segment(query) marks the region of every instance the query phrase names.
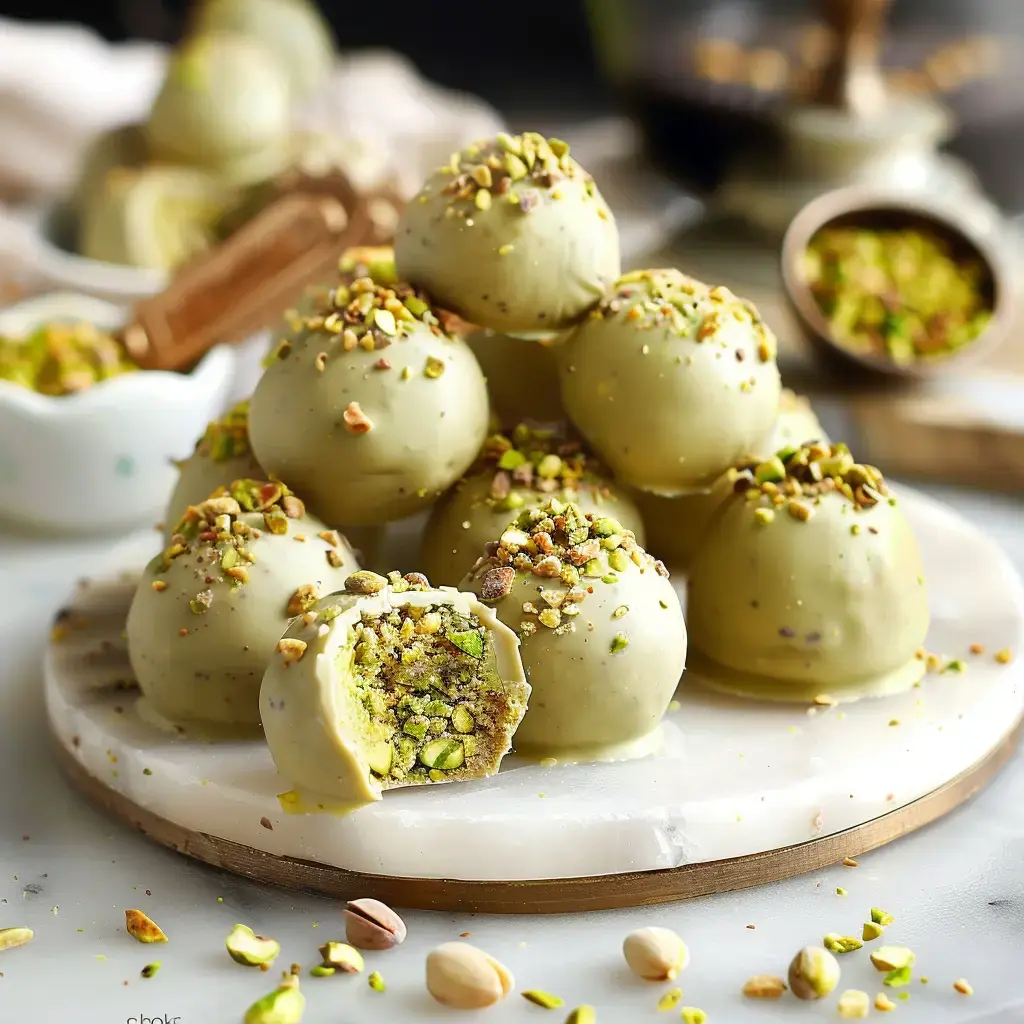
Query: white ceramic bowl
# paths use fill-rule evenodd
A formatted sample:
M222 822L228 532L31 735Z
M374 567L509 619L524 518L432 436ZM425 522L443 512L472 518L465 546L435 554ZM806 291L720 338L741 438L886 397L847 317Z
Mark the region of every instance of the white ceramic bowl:
M46 530L79 533L119 530L158 522L177 476L172 460L186 457L209 421L222 413L228 399L236 367L235 351L225 345L212 349L189 374L154 371L142 371L113 378L77 395L50 397L0 380L0 516ZM122 309L105 301L73 293L49 293L0 310L0 334L21 336L46 321L86 321L106 329L115 329L125 321Z

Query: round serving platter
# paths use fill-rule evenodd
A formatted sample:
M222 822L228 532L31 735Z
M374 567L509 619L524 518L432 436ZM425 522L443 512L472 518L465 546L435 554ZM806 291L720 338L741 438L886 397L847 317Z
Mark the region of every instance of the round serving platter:
M1024 658L1002 665L992 655L1000 649L1024 652L1024 588L999 548L953 511L901 487L901 499L923 549L932 610L928 647L948 669L932 672L908 694L836 707L764 704L710 692L688 674L664 723L661 750L641 760L611 764L539 765L508 758L497 777L479 782L398 790L348 816L286 814L276 796L292 787L278 776L262 737L210 740L153 725L133 684L122 633L136 573L158 546L155 537L118 549L105 577L80 586L63 611L45 661L46 702L60 762L84 795L167 846L257 880L336 896L369 895L403 907L503 913L569 912L659 902L740 888L820 868L888 842L953 810L999 772L1019 739L1024 708ZM388 538L394 566L410 569L416 523Z

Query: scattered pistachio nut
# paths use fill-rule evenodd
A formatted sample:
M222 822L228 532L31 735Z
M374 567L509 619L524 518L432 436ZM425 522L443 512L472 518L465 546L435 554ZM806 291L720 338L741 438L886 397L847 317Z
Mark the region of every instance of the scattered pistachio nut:
M871 964L880 972L889 972L912 966L915 960L915 954L908 947L894 946L884 946L870 953Z
M837 1008L839 1016L844 1019L860 1019L865 1018L869 1015L870 1007L870 999L866 992L859 990L852 989L845 991L840 995Z
M882 926L873 922L865 922L862 931L862 938L865 942L874 940L879 938L884 934L884 930Z
M235 962L245 966L261 967L272 964L280 952L280 945L276 940L257 934L250 928L242 924L235 924L225 941L225 946L230 956Z
M896 1003L889 999L885 993L878 993L875 998L874 1003L874 1008L880 1012L892 1012L896 1007Z
M706 1024L708 1018L706 1013L698 1007L684 1006L681 1011L681 1018L685 1024Z
M954 990L963 995L968 996L973 995L973 988L966 979L960 978L953 983Z
M823 945L827 950L835 954L843 954L862 948L863 944L862 940L852 936L844 936L834 933L829 933L824 936Z
M336 972L336 968L322 964L316 964L310 970L310 975L314 977L332 977Z
M150 919L145 913L137 909L127 909L125 913L126 929L129 934L138 941L144 943L168 942L167 937L157 924Z
M351 945L335 941L330 941L319 947L322 960L324 966L332 967L345 973L359 973L365 968L364 960L360 952Z
M296 973L285 973L281 982L277 989L253 1003L246 1012L243 1024L300 1024L305 1010L305 998L299 989L299 980Z
M798 952L790 965L788 975L789 985L795 996L803 1000L817 1000L828 996L836 987L839 981L841 972L838 962L828 950L821 947L808 946Z
M0 951L15 948L19 946L27 944L34 936L33 930L26 927L9 927L0 929Z
M565 1024L596 1024L596 1012L593 1006L585 1004L573 1009L566 1019Z
M656 1009L660 1012L666 1012L675 1008L681 1000L683 991L679 988L673 988L665 992L659 1000Z
M379 972L375 971L368 976L368 983L370 988L377 992L385 992L385 984L382 976Z
M872 923L885 927L891 925L895 919L892 915L878 908L871 908L870 913L870 918Z
M742 991L745 997L760 999L780 999L787 987L783 979L772 975L758 975L749 979L745 984Z
M895 969L885 974L882 983L888 987L905 987L912 981L912 968L910 965Z
M147 979L151 978L156 975L162 965L162 962L153 962L146 965L141 969L140 974L142 978Z
M623 954L630 969L641 978L651 981L673 981L689 962L689 952L683 940L674 932L669 929L657 927L648 927L629 933L623 943Z
M433 998L443 1005L458 1009L476 1009L492 1005L507 996L514 987L514 980L510 972L500 963L481 950L469 944L451 942L437 947L428 955L426 963L426 986Z
M365 950L388 950L404 941L408 932L404 921L387 905L374 899L367 898L349 901L344 912L347 940L354 947Z
M556 1009L564 1006L564 1000L557 996L547 992L539 990L527 990L522 993L523 998L536 1005L548 1009Z

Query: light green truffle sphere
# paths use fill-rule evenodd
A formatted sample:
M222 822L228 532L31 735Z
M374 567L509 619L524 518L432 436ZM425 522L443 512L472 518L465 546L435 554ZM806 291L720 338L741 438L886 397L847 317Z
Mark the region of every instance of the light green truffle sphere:
M710 288L672 269L631 272L620 279L609 296L567 339L559 357L563 403L572 421L620 480L642 489L670 496L708 487L729 465L761 443L776 419L781 388L774 338L752 306L722 287Z
M492 409L503 428L526 420L541 424L560 422L566 418L561 403L556 351L558 336L533 340L487 331L475 331L466 338L486 378Z
M586 760L639 756L656 747L659 724L680 679L686 659L686 629L680 604L663 565L646 554L628 531L612 519L582 513L575 505L553 501L543 508L527 510L494 542L493 553L479 562L458 589L472 591L495 609L499 619L519 633L524 669L532 690L528 711L514 739L517 752L531 757Z
M119 168L106 175L103 192L83 208L79 224L78 243L82 254L92 259L118 264L168 271L174 270L213 246L217 240L217 224L224 211L235 202L235 193L209 174L193 168L163 165L151 165L135 169Z
M498 537L523 508L544 506L553 496L562 501L573 501L582 511L613 518L635 534L639 543L643 543L643 526L638 509L578 441L555 429L534 429L520 423L509 435L491 435L472 469L434 507L422 535L420 566L434 584L457 586L481 555L486 544Z
M170 546L147 565L128 614L127 637L131 664L142 693L155 711L172 722L194 721L238 725L259 724L259 689L268 661L292 617L311 608L321 594L337 589L358 566L345 540L304 511L303 504L279 484L246 480L233 483L228 494L217 494L187 512Z
M189 37L171 60L165 78L151 110L145 130L153 157L159 160L202 167L239 185L273 175L287 163L290 113L290 97L287 77L260 42L238 34L214 33Z
M137 168L145 163L148 155L143 125L127 124L98 133L92 140L86 150L79 171L79 175L70 199L70 205L78 217L94 203L101 200L108 174L118 168Z
M715 511L731 491L731 482L720 479L706 492L668 498L637 490L630 493L642 513L648 536L647 546L652 553L666 562L672 570L686 571L699 548ZM829 443L807 398L784 388L780 400L778 419L770 437L757 448L755 455L765 459L782 447L816 442Z
M293 97L302 98L320 87L331 72L335 58L334 40L330 28L315 5L305 0L203 0L196 9L195 30L199 32L228 32L244 34L258 40L280 64L288 78Z
M845 445L814 445L786 450L768 460L744 464L731 472L733 491L718 512L693 563L689 580L688 621L693 647L693 671L713 685L752 697L803 702L824 694L841 701L904 690L920 679L926 666L916 655L928 631L929 613L920 552L913 531L876 468L855 464Z
M570 157L568 144L533 133L481 141L452 156L450 163L434 172L401 215L396 233L395 254L399 275L430 292L440 304L480 327L519 334L548 333L566 328L586 314L620 273L619 239L614 219L590 176Z
M302 494L312 510L331 524L372 525L403 517L428 506L463 474L477 455L487 433L488 407L485 381L476 360L464 342L446 333L428 299L406 284L381 284L368 276L339 284L318 312L306 318L297 333L281 343L250 401L250 441L261 465L273 476L287 480Z
M248 400L238 403L220 419L209 423L206 430L197 443L193 454L179 465L179 478L168 505L165 517L165 540L169 544L179 521L189 507L200 503L221 487L227 487L234 481L244 479L262 479L266 476L251 451L248 439Z
M346 580L346 590L322 599L314 613L296 620L280 643L263 679L260 702L266 740L281 776L299 789L288 796L318 810L347 810L380 799L382 790L405 786L461 781L493 775L511 746L512 737L526 709L529 694L515 635L472 595L432 588L421 574L389 573L388 578L363 570Z

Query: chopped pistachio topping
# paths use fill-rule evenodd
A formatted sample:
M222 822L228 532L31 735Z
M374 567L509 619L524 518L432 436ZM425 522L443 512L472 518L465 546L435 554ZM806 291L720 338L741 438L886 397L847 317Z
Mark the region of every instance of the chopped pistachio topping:
M398 282L393 249L389 246L353 247L345 251L339 260L338 269L343 278L350 279L369 277L384 285L392 285Z
M790 446L781 449L767 460L747 459L730 468L729 475L735 493L744 495L754 507L754 518L759 525L768 526L775 520L774 510L785 509L792 517L805 522L813 517L816 506L823 495L837 492L853 504L856 510L869 509L890 496L885 481L880 471L873 466L855 463L846 445L841 443L830 445L815 443L798 447ZM860 535L860 527L856 523L850 528L853 535Z
M519 423L509 434L495 434L487 439L470 474L493 473L490 491L485 500L492 510L513 512L536 501L538 495L557 495L564 500L571 500L582 489L598 503L610 493L609 482L610 474L604 466L577 441L568 438L559 430L534 428Z
M682 990L679 988L673 988L666 991L658 1001L656 1009L660 1012L666 1012L672 1010L678 1005L682 998Z
M571 158L568 144L558 139L548 139L537 133L528 132L521 135L498 134L495 138L481 140L452 155L446 165L437 170L445 180L441 192L448 199L450 215L469 222L477 213L489 210L498 203L506 203L527 214L539 205L545 195L552 201L562 197L557 184L568 179L584 182L586 200L598 200L592 177ZM430 182L420 196L425 199L431 186Z
M140 974L142 978L147 979L154 977L162 966L162 962L157 961L147 964L141 969Z
M225 946L233 961L244 966L264 967L272 963L280 953L280 945L275 939L255 934L251 928L242 924L236 924L225 940Z
M105 380L139 370L138 366L130 360L124 348L111 334L88 323L58 323L40 325L25 338L0 338L0 379L45 395L57 397L81 392Z
M691 338L699 342L711 341L730 320L749 325L755 344L756 358L763 363L775 358L777 350L776 338L761 319L756 307L746 300L739 298L723 286L711 287L674 269L634 271L623 275L613 287L610 296L597 305L590 314L593 319L606 319L620 314L639 331L661 328L678 338Z
M907 947L895 946L883 946L874 951L870 955L871 964L880 972L889 972L912 966L915 960L915 955L912 950Z
M556 1009L564 1006L564 999L550 993L539 990L527 990L522 993L523 998L536 1005L548 1009Z
M219 564L219 571L237 586L248 582L247 566L255 561L249 545L265 529L273 534L282 535L288 533L288 520L301 518L305 514L304 504L281 483L238 479L227 488L220 488L205 501L188 509L176 527L170 544L162 554L162 564L165 570L177 558L202 546L210 548L211 554L206 563L211 574ZM197 615L208 610L213 598L212 592L203 590L189 604ZM245 513L262 513L262 528L252 526L240 518Z
M707 1014L701 1008L689 1006L683 1006L681 1012L681 1018L685 1024L707 1024L708 1018Z
M562 633L574 631L580 605L599 583L614 584L618 579L617 574L635 569L640 572L652 571L667 578L668 572L663 563L652 558L637 542L634 534L612 518L585 513L576 505L552 498L539 507L524 509L502 534L498 541L489 543L476 571L482 572L481 597L485 600L494 600L510 592L516 574L559 581L565 588L542 589L539 603L525 602L522 613L527 617L519 630L528 634L536 631L536 622Z
M322 958L323 966L330 967L345 973L360 973L365 968L364 959L361 953L351 945L335 941L329 941L318 948Z
M243 1024L300 1024L305 1010L305 997L299 989L299 980L296 972L292 971L284 975L277 989L253 1003L246 1012Z
M377 992L384 992L386 987L382 976L379 972L375 971L368 976L368 983L370 988Z
M870 918L872 923L885 927L891 925L895 920L894 916L878 908L873 907L870 911Z
M993 314L986 267L979 259L959 259L947 241L929 230L877 230L853 226L823 228L812 239L804 257L804 273L814 299L829 322L832 335L840 345L856 353L883 356L900 365L947 356L972 343L986 328Z
M858 939L854 936L844 936L834 933L830 933L825 935L823 942L823 946L832 953L839 954L847 953L862 948L863 944L862 940Z
M134 938L141 943L160 943L168 941L167 937L157 924L141 911L136 909L125 910L126 931Z
M197 454L219 462L247 454L250 450L248 431L249 401L238 402L221 419L210 422L196 447Z
M449 603L403 605L383 614L364 613L352 630L351 643L339 653L343 670L351 676L356 702L355 714L363 723L364 753L372 774L386 784L437 782L486 774L506 752L506 723L522 712L511 703L498 674L495 653L484 626L475 615L464 615ZM393 572L388 579L393 591L429 591L429 585L414 573L412 581Z
M862 931L862 938L865 942L874 940L881 937L884 933L884 929L881 925L874 922L865 922Z

